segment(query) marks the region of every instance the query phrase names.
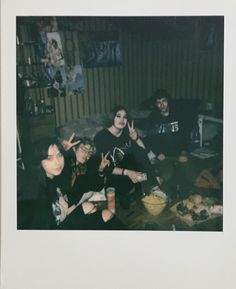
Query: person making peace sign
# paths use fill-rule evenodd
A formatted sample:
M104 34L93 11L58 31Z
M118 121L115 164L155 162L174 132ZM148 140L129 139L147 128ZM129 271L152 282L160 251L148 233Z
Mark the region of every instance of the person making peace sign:
M75 138L75 134L74 132L68 140L63 140L62 145L66 153L66 168L64 172L64 178L68 179L69 177L71 180L72 190L75 200L75 201L79 201L83 193L90 191L99 191L105 186L104 179L104 169L110 165L110 161L108 159L108 154L101 153L99 163L91 158L95 153L95 148L94 144L90 139L85 137L78 139Z
M149 160L147 156L147 152L144 144L142 140L138 135L134 127L134 122L128 122L128 113L126 108L122 106L117 106L112 111L112 118L110 126L98 132L94 139L97 155L98 158L102 153L107 156L111 166L104 168L107 175L107 186L111 185L115 187L118 194L120 203L123 208L128 208L129 204L128 193L136 184L141 182L144 173L147 173L147 180L142 183L144 186L143 193L146 194L149 187L157 185L157 182Z

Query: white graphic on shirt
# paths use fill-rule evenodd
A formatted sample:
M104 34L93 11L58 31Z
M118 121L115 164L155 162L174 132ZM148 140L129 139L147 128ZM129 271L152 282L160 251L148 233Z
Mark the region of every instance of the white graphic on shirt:
M119 147L115 147L110 155L110 157L114 166L117 166L123 159L125 155L125 151L131 147L131 142L129 141L127 142L126 142L124 146L120 148Z
M66 216L67 216L68 208L68 202L67 195L63 195L59 187L56 188L58 199L52 203L52 207L54 216L56 221L57 226L58 225L65 220Z
M157 134L164 134L175 133L179 131L179 125L178 121L176 121L169 123L165 123L158 125L156 125L156 129L155 130Z
M115 167L116 165L117 167L117 165L123 158L125 154L123 150L117 147L116 146L113 150L112 154L110 156Z

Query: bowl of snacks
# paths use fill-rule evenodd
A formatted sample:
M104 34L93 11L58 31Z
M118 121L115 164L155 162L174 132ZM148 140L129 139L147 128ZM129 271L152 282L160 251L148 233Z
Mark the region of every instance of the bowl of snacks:
M167 204L168 200L167 195L157 187L154 187L150 192L150 194L145 196L142 198L142 202L148 213L155 216L159 215L163 211Z

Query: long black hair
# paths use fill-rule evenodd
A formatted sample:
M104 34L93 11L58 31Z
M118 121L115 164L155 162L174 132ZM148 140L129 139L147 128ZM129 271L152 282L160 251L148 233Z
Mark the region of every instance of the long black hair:
M64 153L61 144L57 140L57 139L53 137L48 137L50 138L45 138L38 141L33 144L31 161L29 165L27 166L25 174L25 178L23 186L23 199L31 199L35 200L39 197L42 198L46 198L50 197L50 193L47 189L47 182L52 181L47 178L46 173L42 166L41 162L46 159L47 159L48 155L48 150L51 145L57 145L57 146L61 153Z
M60 142L54 137L47 137L49 138L44 138L38 141L33 144L33 153L32 164L37 167L40 167L43 160L47 159L48 155L48 150L51 145L57 145L58 148L61 153L63 154L64 150Z
M44 138L34 143L33 148L33 171L36 172L37 172L39 180L41 178L40 182L44 183L45 184L48 179L46 175L46 173L42 166L42 161L47 159L48 157L48 151L50 146L52 145L56 145L61 153L64 155L64 150L60 142L54 137L47 137L49 138ZM59 176L54 179L58 179L61 177Z

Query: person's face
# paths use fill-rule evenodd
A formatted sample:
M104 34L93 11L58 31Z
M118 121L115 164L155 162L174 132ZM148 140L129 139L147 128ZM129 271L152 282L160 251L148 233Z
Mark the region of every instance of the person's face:
M92 148L88 143L87 145L81 144L75 151L76 158L77 162L83 164L87 162L90 158L91 157L93 152L92 153Z
M55 144L50 146L48 150L48 155L47 159L43 160L42 161L41 163L43 168L45 171L47 176L52 179L53 178L56 176L60 175L64 167L64 158L63 156L56 145Z
M127 122L127 114L125 110L121 110L117 112L115 117L114 120L114 127L118 129L122 129L126 126Z
M156 100L155 104L158 109L159 109L161 113L168 113L169 111L168 99L165 97L164 97L160 99L156 99Z

